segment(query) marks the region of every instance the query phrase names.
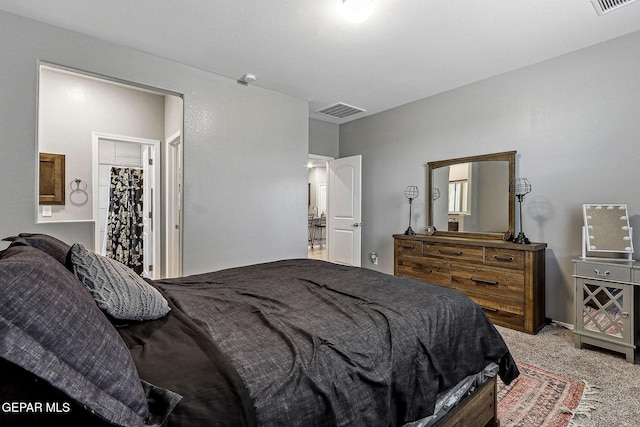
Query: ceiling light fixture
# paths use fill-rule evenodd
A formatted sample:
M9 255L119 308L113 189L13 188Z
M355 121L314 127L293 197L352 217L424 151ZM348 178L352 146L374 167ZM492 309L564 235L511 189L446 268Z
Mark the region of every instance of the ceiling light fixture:
M374 0L341 0L339 9L344 18L353 23L361 23L368 19L373 13L375 9L375 5Z

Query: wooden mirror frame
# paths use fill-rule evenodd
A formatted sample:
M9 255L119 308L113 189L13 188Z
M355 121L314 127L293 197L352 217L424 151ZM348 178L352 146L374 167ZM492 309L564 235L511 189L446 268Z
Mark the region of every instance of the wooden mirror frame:
M505 184L508 192L508 186L515 178L515 159L516 151L503 152L473 156L430 162L428 162L428 171L427 175L429 181L427 187L428 207L427 220L429 225L433 225L433 194L432 196L433 187L431 184L433 170L442 167L463 163L486 161L507 161L509 166L509 182ZM513 236L515 232L515 195L509 192L508 229L501 233L473 232L455 231L444 231L436 230L435 235L443 236L472 238L483 239L503 239L507 231Z

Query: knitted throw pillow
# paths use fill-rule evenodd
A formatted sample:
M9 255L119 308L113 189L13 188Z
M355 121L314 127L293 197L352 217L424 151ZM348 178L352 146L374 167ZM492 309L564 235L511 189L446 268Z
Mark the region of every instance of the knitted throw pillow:
M170 310L167 302L157 289L147 283L131 269L119 262L87 250L80 242L72 245L70 255L74 273L89 290L97 304L101 309L114 318L139 321L157 319L167 314Z

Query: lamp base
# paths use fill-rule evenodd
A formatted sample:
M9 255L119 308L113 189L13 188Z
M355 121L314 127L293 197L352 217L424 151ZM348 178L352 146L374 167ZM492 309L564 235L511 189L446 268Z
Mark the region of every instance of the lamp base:
M523 232L520 232L517 237L513 240L513 243L520 244L530 244L530 242Z
M410 225L407 230L403 233L406 235L416 235L416 234L412 229Z

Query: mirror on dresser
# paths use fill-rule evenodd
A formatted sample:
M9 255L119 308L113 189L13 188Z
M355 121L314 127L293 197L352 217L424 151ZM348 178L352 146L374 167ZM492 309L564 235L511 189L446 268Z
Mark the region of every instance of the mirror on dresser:
M431 162L428 163L428 207L427 224L434 227L437 235L501 239L506 232L513 236L515 225L515 196L509 192L509 184L515 177L515 151L504 152L457 158Z

